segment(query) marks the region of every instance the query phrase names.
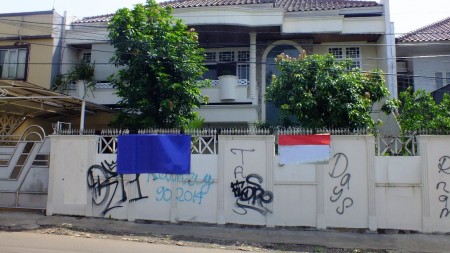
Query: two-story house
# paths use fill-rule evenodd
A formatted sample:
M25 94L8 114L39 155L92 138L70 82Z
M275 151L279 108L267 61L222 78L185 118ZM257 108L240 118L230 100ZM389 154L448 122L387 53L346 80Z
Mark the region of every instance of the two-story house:
M61 57L64 50L62 42L66 24L65 18L53 10L45 11L0 14L0 135L21 134L29 125L38 125L43 127L47 133L53 133L52 124L61 121L69 122L74 121L78 125L82 125L79 118L84 118L84 112L88 112L86 116L87 121L95 112L105 112L109 109L91 103L87 103L78 98L64 96L57 92L52 91L56 78L61 72ZM92 128L96 126L94 121L85 123ZM95 118L100 115L96 113Z
M63 28L63 16L53 11L38 11L36 12L10 13L0 14L0 91L1 129L1 134L9 134L15 131L18 126L28 119L33 118L51 109L50 106L44 104L38 105L23 97L30 97L32 90L46 90L50 89L53 78L58 74L60 65L61 39ZM28 92L24 90L24 87L31 88Z
M175 8L173 14L198 32L200 46L206 48L205 63L208 70L203 77L212 80L212 86L202 90L203 94L209 95L209 103L199 109L200 115L205 118L206 125L212 127L247 127L259 121L277 121L277 111L275 107L264 100L265 89L271 82L271 75L277 73L274 62L275 57L282 52L295 57L305 50L307 54L333 54L337 60L351 59L363 71L370 71L375 68L381 68L386 74L387 85L393 97L397 97L396 77L391 73L396 73L395 54L395 41L389 15L389 1L321 0L253 0L249 1L225 0L181 0L161 3ZM108 76L116 71L115 67L108 63L114 49L107 41L107 23L113 15L87 17L73 23L65 36L65 51L63 57L65 71L69 71L70 65L82 61L95 63L95 77L99 82L89 99L102 104L114 105L119 99L113 95L113 87L106 82ZM86 94L76 84L69 88L69 95Z
M423 89L428 92L432 92L437 102L442 101L442 95L450 90L450 55L450 17L449 17L405 34L397 38L397 54L399 58L397 71L398 73L399 89L405 88L409 86L413 86L415 90Z

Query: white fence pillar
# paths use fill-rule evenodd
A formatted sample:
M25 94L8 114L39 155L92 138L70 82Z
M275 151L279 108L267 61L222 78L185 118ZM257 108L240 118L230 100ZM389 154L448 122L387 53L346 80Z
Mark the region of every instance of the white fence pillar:
M422 198L423 232L429 233L434 232L450 232L450 213L448 204L450 195L450 136L418 136L419 150L422 157L421 167L422 169Z
M373 137L365 136L332 136L331 141L333 157L325 167L324 176L324 189L325 211L326 227L333 227L362 228L369 228L369 195L373 195L369 191L370 186L372 179L368 180L368 167L372 161L368 157L370 152L373 156L374 151L368 152L374 147L368 147L368 143L373 142Z
M273 188L273 167L274 145L274 136L244 136L219 136L219 144L220 142L219 154L221 165L219 168L221 176L219 183L223 183L223 205L224 223L230 223L256 225L265 225L274 226L273 220L273 216L277 212L273 208L274 195L271 189ZM220 216L219 212L219 221L222 221Z
M88 189L86 177L88 168L94 163L95 159L97 143L97 136L68 136L50 135L51 143L49 177L49 184L47 206L47 215L52 215L53 213L73 215L86 215L86 209L91 200L87 198L87 189Z

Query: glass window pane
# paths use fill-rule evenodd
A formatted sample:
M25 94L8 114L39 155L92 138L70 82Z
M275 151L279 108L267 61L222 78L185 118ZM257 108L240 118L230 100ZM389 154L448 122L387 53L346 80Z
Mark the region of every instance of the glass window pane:
M249 62L250 60L250 52L248 51L238 51L238 61L241 62Z
M336 59L343 59L343 53L342 48L329 48L329 53L333 55Z
M449 85L450 83L450 72L446 72L446 84Z
M225 51L227 52L219 52L219 61L222 62L232 62L234 59L233 55L234 57L234 52L230 51Z
M15 78L16 74L17 61L18 53L17 55L17 50L10 50L9 60L8 77L8 78L13 79Z
M238 79L244 79L248 80L249 78L249 64L238 64L237 67L237 71Z
M83 56L82 61L85 63L91 63L91 53L83 53Z
M214 52L206 52L205 55L205 62L209 63L214 62L216 62L216 53Z
M346 58L356 59L360 58L360 49L357 47L349 47L347 48L346 49Z
M8 70L7 57L7 51L5 50L0 50L0 78L6 79L7 77Z
M17 70L16 79L25 79L26 65L26 58L27 54L26 49L20 49L18 53L19 53L18 58Z
M353 60L352 63L352 68L361 68L361 64L360 61L357 61Z

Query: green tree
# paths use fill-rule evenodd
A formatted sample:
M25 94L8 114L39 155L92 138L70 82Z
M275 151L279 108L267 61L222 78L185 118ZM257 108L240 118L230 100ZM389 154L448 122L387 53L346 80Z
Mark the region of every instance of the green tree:
M123 109L113 124L120 127L126 127L132 130L150 127L185 127L191 121L197 119L197 114L193 111L206 101L205 97L201 95L200 90L203 84L198 82L205 70L203 64L204 50L198 46L198 37L194 29L190 29L178 19L174 18L170 7L162 7L153 0L149 0L144 4L138 4L132 9L123 8L118 10L110 22L108 27L111 44L115 47L115 53L111 61L121 70L109 79L116 87L118 96L122 98L119 104Z
M381 70L375 70L370 73L364 73L356 68L352 68L352 61L346 61L336 62L332 55L306 55L304 51L298 58L292 58L283 54L279 55L276 59L276 65L280 75L272 77L272 84L267 88L266 99L279 107L281 111L293 116L298 120L302 127L315 129L326 128L348 128L352 129L359 128L372 127L376 124L370 115L374 103L380 101L389 94L384 82Z
M405 91L400 93L400 99L402 102L401 112L398 118L401 128L403 132L425 130L436 131L450 131L450 97L448 94L444 94L443 99L438 105L427 91L421 90L413 91L412 86Z
M69 72L65 74L56 76L55 79L55 85L52 90L58 90L61 92L66 89L68 84L73 83L77 83L80 81L80 85L84 85L84 89L83 99L86 96L88 91L91 91L92 95L95 88L96 82L94 78L94 74L95 68L93 64L92 65L83 61L82 61L71 68Z

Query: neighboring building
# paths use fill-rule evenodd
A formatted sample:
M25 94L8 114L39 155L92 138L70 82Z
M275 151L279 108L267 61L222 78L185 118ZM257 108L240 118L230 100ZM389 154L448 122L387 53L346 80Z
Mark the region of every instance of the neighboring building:
M4 14L0 14L0 79L5 80L18 80L32 83L44 88L50 89L53 78L59 73L61 52L61 33L62 33L64 18L54 11L40 11L38 12L10 13Z
M248 1L226 0L180 0L161 4L174 7L174 16L182 19L189 27L193 27L199 34L199 44L206 49L205 64L209 70L203 77L213 80L213 87L202 89L202 93L209 96L209 104L202 106L199 110L201 116L205 118L206 125L210 127L246 127L258 121L277 121L277 111L273 105L264 101L264 94L271 77L275 73L274 58L283 52L291 56L297 56L304 50L309 54L334 54L338 60L351 58L363 71L370 71L375 68L380 68L386 73L396 73L395 56L395 42L389 16L389 1L319 0L252 0ZM117 69L108 63L114 49L108 42L106 26L112 15L84 18L72 24L65 37L65 51L63 55L63 73L69 71L72 64L84 61L95 63L95 77L99 82L92 96L88 92L86 98L107 105L113 105L118 101L111 86L104 80ZM396 75L386 75L387 85L393 97L397 96ZM80 96L86 94L77 84L69 87L68 94ZM227 77L220 77L226 73Z
M398 72L398 82L399 91L409 86L413 86L415 90L423 89L423 90L434 93L433 95L437 101L442 100L442 95L449 90L450 78L450 17L418 29L403 35L397 38Z
M61 65L62 39L65 28L65 18L53 11L44 11L0 14L0 135L21 134L24 129L31 125L41 125L47 133L53 133L52 124L61 121L79 121L82 117L80 112L83 103L80 99L66 96L51 91L56 77L60 72ZM104 107L87 103L86 107L91 114L98 111L108 111Z

